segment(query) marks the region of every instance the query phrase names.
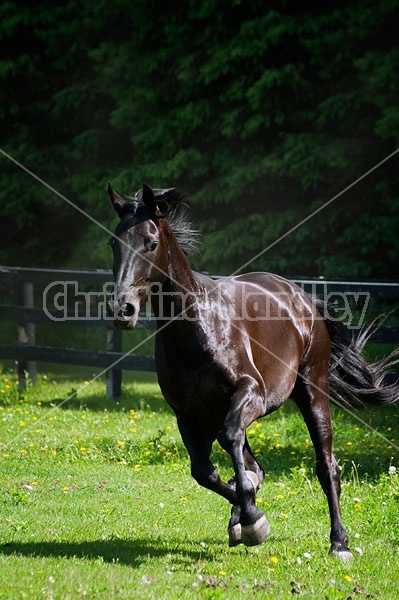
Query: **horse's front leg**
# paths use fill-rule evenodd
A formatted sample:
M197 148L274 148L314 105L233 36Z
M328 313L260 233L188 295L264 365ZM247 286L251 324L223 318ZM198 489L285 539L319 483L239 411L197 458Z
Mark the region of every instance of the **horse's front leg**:
M251 546L262 543L268 536L270 529L269 524L261 511L256 508L256 493L260 483L257 474L246 468L246 439L245 432L247 427L259 416L262 403L262 397L256 381L250 377L244 377L240 383L239 387L232 398L231 405L224 424L222 433L223 445L232 458L235 474L235 484L239 505L233 508L229 527L230 545L235 545L232 541L236 539L236 543L242 542L246 545Z
M251 480L255 494L256 494L259 489L264 478L264 471L256 459L251 449L246 434L243 452L243 458L247 477ZM241 508L239 504L232 507L231 516L228 527L229 539L229 546L235 546L242 543L242 535L240 519L241 515ZM222 433L218 435L218 440L223 449L229 452L227 445ZM230 479L228 483L236 488L236 480L235 476Z
M210 435L208 436L200 433L195 423L186 418L178 418L177 422L182 439L189 453L191 464L191 473L194 479L202 486L213 491L228 500L233 506L238 504L238 498L235 490L235 486L227 483L222 480L218 472L209 459L214 439Z
M245 442L243 450L243 455L245 467L246 471L250 471L253 473L249 473L250 478L251 478L256 489L258 491L264 478L264 473L263 469L255 457L252 451L250 446L246 434L245 436ZM223 435L222 431L218 436L218 441L221 446L225 451L229 452L225 441ZM229 484L236 486L235 485L235 476L229 480Z

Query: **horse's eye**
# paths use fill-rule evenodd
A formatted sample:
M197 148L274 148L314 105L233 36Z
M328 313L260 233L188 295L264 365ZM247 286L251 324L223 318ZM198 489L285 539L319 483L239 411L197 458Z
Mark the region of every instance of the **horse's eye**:
M152 241L148 246L148 250L151 252L153 252L157 249L158 243L157 241Z

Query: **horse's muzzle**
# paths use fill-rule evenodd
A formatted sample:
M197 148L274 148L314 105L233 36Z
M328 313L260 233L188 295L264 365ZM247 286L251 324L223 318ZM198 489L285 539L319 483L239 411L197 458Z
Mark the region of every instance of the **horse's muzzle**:
M139 314L139 304L128 302L124 303L122 306L113 300L107 301L107 309L108 315L114 319L114 327L118 329L127 330L132 329L136 326Z

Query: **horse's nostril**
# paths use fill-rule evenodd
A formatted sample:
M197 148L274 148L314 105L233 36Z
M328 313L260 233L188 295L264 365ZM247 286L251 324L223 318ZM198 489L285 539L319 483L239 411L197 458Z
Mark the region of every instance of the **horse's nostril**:
M126 317L131 317L133 316L135 312L135 308L132 304L128 303L127 302L123 311L123 316Z

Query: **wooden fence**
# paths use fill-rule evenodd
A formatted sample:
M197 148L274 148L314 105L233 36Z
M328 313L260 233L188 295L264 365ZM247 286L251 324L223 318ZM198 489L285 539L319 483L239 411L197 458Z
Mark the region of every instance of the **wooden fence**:
M106 390L107 398L116 398L121 392L122 370L155 371L153 356L122 353L122 332L114 329L111 320L107 318L104 309L106 284L112 284L112 272L108 270L69 270L35 269L0 266L0 297L6 298L5 303L0 303L0 321L12 321L18 325L18 342L12 345L0 344L0 359L12 360L18 362L19 386L22 390L25 385L25 374L28 373L31 381L35 381L37 360L43 362L85 365L103 369L106 376ZM106 334L104 341L104 349L88 350L65 347L50 347L37 344L35 324L68 325L76 325L102 328ZM323 296L336 293L365 294L392 304L397 303L399 296L399 282L366 282L328 281L321 279L294 279L306 292ZM399 342L399 327L382 327L374 341L394 343ZM73 309L69 304L60 307L56 292L58 286L64 286L64 301L70 286L78 294L72 294ZM155 325L151 315L142 315L140 322L142 327L154 329ZM47 304L43 301L45 290L52 291L51 301ZM77 286L84 286L90 293L80 294Z

